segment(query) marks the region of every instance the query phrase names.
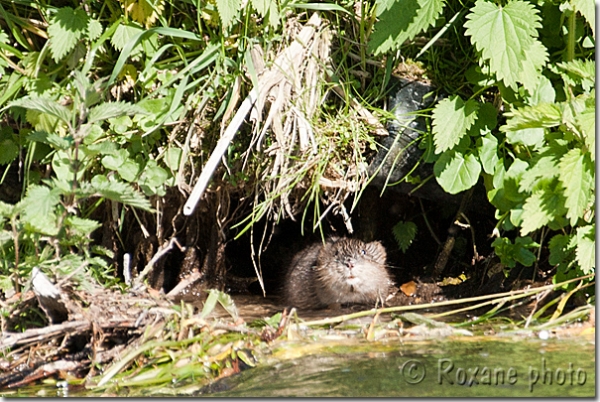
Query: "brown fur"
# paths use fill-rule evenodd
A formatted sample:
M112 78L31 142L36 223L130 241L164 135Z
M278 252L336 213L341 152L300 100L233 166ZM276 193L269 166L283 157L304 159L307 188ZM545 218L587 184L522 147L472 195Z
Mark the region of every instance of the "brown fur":
M386 253L384 247L378 242L365 243L357 239L341 238L330 238L325 245L318 243L312 245L298 253L292 261L286 276L284 287L284 296L286 304L302 309L313 309L350 303L373 304L384 299L393 283L385 267L386 259Z

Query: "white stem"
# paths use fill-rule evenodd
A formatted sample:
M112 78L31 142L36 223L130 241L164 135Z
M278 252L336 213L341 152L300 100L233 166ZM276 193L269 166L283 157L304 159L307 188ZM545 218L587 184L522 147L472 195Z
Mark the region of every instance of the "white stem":
M257 99L257 91L254 87L243 102L228 126L223 135L219 140L213 152L206 163L188 199L183 208L184 215L188 216L192 214L196 207L221 159L235 136L239 128Z

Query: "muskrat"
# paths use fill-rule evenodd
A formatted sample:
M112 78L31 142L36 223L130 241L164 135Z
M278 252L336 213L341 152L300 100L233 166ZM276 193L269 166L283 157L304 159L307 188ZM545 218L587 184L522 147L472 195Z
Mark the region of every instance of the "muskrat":
M393 284L385 266L386 260L386 250L379 241L367 243L356 239L331 237L325 244L319 243L311 245L294 256L286 275L283 293L285 301L288 305L303 309L313 309L338 306L346 303L375 304L379 301L383 302Z

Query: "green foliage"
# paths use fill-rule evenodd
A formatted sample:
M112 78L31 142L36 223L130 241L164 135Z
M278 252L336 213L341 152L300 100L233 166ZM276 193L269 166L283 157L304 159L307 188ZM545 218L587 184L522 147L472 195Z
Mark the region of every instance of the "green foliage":
M443 9L444 4L444 0L405 0L401 1L377 0L377 12L379 19L375 24L374 31L370 39L369 46L369 50L377 54L385 53L392 50L396 50L407 40L411 40L418 34L434 24Z
M525 0L511 0L502 4L481 0L458 11L454 2L409 2L389 0L378 2L379 21L375 25L369 46L376 54L398 49L418 32L427 27L440 25L438 21L451 8L454 30L463 29L470 43L459 42L465 62L474 55L473 64L463 66L469 84L458 81L455 87L460 89L433 108L431 137L425 140L427 160L434 162L434 176L445 191L454 194L470 189L483 177L489 200L497 210L499 236L492 244L506 267L513 267L518 263L530 267L538 258L532 251L542 246L546 234L554 232L547 246L550 263L557 267L557 277L563 279L569 275L594 272L595 176L595 66L593 46L595 28L593 3L586 0L543 5ZM446 25L431 40L428 46L450 31ZM395 18L401 21L392 27L389 23ZM418 9L422 11L422 18L415 18ZM445 10L440 18L437 6Z
M466 29L465 35L471 36L471 40L477 50L481 53L480 64L489 65L491 74L495 75L498 81L502 81L505 85L516 91L518 82L522 83L526 89L531 91L536 87L539 77L541 68L545 65L548 56L545 48L537 39L538 34L537 29L541 28L540 18L533 4L517 0L509 1L506 6L500 6L484 0L478 0L467 16Z
M399 221L392 229L394 237L396 240L400 249L401 249L404 254L412 243L417 233L417 226L413 222L407 221Z

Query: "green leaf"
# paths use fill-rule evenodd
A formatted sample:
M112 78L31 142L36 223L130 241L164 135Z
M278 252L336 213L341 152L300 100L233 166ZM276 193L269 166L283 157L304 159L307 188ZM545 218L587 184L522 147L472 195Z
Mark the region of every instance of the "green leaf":
M57 149L65 150L70 148L74 143L73 137L62 137L56 134L51 134L44 131L35 131L26 136L27 140L39 142L50 145Z
M576 235L573 239L576 243L576 260L584 274L587 274L595 272L595 230L593 225L588 225L586 226L577 228Z
M161 167L157 165L156 161L150 160L147 164L139 180L140 186L144 192L148 195L152 195L161 193L164 189L165 181L169 178L169 174L166 170Z
M564 204L564 199L561 193L554 191L553 186L546 186L536 190L525 200L523 207L523 219L520 232L522 237L548 224L557 216L559 217L563 215L565 211Z
M139 35L145 31L137 25L129 24L120 24L111 38L111 43L117 50L122 51L130 40L138 35ZM130 52L130 56L134 56L139 54L143 48L138 44L133 47L135 48Z
M18 157L19 153L19 146L11 139L6 138L1 140L0 141L0 164L5 165L10 163Z
M528 58L528 52L532 50L538 54L541 48L537 45L533 45L538 34L537 29L542 27L538 13L533 4L519 0L509 1L504 7L485 0L477 0L475 6L471 9L471 13L466 16L468 20L464 25L467 29L465 34L471 37L471 42L481 54L483 60L488 62L492 73L500 80L513 89L517 91L517 81L521 80L524 71L531 66L524 66ZM539 62L539 53L534 63Z
M88 24L88 39L92 41L98 38L99 38L103 31L103 28L100 22L96 20L90 18Z
M53 59L57 63L68 53L74 48L77 42L88 29L88 15L81 9L74 10L69 7L65 7L59 9L50 23L48 27L48 34L50 42L50 49Z
M441 0L397 0L392 2L386 0L377 2L379 20L375 23L373 32L368 43L368 50L378 55L393 50L397 50L407 40L411 40L418 34L434 24L444 8L445 1Z
M586 209L590 207L594 199L594 166L590 159L588 154L583 154L581 149L571 149L567 154L562 157L559 162L560 180L565 190L567 214L566 215L573 227L583 215Z
M106 102L92 108L90 110L88 118L88 124L113 118L115 118L127 115L141 114L145 114L145 111L141 108L135 105L133 105L127 102Z
M531 192L534 188L546 185L552 182L553 179L559 175L559 169L554 156L544 156L536 160L530 168L523 172L521 179L518 183L520 192Z
M575 116L575 120L581 131L584 136L584 141L587 148L590 154L592 161L595 161L595 109L586 109L582 112Z
M115 118L109 119L110 125L110 129L114 131L114 132L118 134L122 134L126 133L133 124L133 123L132 119L128 116L124 115L126 116L122 116Z
M548 54L546 49L540 41L534 40L531 44L526 53L526 57L522 60L521 69L518 74L519 80L523 85L523 86L530 94L534 92L540 83L542 77L541 72L542 69L546 64L548 60Z
M410 245L411 245L416 235L417 231L417 226L412 222L399 221L392 229L393 234L399 246L403 253L405 253Z
M522 144L529 147L533 147L535 149L540 148L544 143L544 135L545 133L544 128L525 128L525 129L506 131L506 139L508 143L513 144Z
M533 106L542 103L546 103L551 104L555 102L556 93L553 86L551 81L543 75L540 75L538 85L534 90L529 97L529 105Z
M513 131L530 128L548 128L557 126L561 124L563 118L561 109L555 104L542 103L532 106L527 106L505 113L505 115L508 119L505 125L501 127L501 131Z
M117 171L129 157L129 153L124 149L120 149L115 152L104 156L101 161L102 165L107 169L114 171Z
M140 193L132 188L129 184L112 179L108 180L105 176L97 175L90 181L90 189L97 195L104 198L123 203L123 204L149 211L152 211L149 200Z
M475 155L471 154L464 155L453 151L443 153L434 166L434 173L438 182L445 191L451 194L455 194L473 187L478 181L481 170L481 166Z
M479 159L482 165L484 172L488 174L493 175L497 164L499 160L498 155L498 141L495 136L488 132L485 136L481 137L479 141L478 151Z
M565 72L561 74L565 83L571 86L575 86L581 84L584 91L589 92L595 85L595 60L585 60L577 59L567 62L561 62L556 64L557 68Z
M69 125L71 112L68 108L49 98L36 97L26 98L22 98L9 103L8 107L13 107L15 106L48 114L61 120Z
M276 1L270 0L251 0L251 3L255 10L264 18L268 17L269 25L274 28L277 28L279 24L279 13Z
M534 242L531 237L517 238L514 244L509 239L500 237L495 240L492 244L496 253L500 259L502 264L511 268L515 267L517 262L518 262L525 266L531 266L536 260L536 256L529 249L539 247L539 244Z
M433 133L436 150L436 154L453 148L467 132L474 122L477 117L478 103L472 100L468 100L465 104L459 96L455 96L442 100L436 106L433 111Z
M166 150L164 161L167 166L174 172L178 171L181 159L183 152L181 148L175 147L170 147Z
M241 0L215 0L218 12L224 29L227 29L231 24L239 13L241 4Z
M568 260L573 250L568 246L571 240L571 236L559 234L552 237L549 242L549 252L550 250L549 263L552 265L557 265L564 262Z
M468 132L469 136L478 137L485 135L497 127L497 116L498 112L494 105L488 102L478 103L477 117L473 125L469 128Z
M52 168L58 179L64 181L71 181L75 179L75 170L74 168L75 162L72 158L72 155L66 150L58 150L52 157L52 163L51 161ZM77 175L76 179L80 181L85 173L86 164L89 160L79 160L84 164L77 169Z
M102 226L100 223L94 220L81 218L73 215L66 217L66 224L72 229L79 235L84 236L88 236L94 231Z
M57 218L55 212L55 207L60 203L60 195L57 189L52 190L48 187L37 185L32 185L28 188L27 195L18 203L22 208L22 212L21 216L23 221L31 226L34 230L47 235L53 236L58 234L59 229L57 225Z
M139 174L141 170L141 166L135 161L131 159L127 159L117 170L120 176L126 181L131 182L135 181Z

